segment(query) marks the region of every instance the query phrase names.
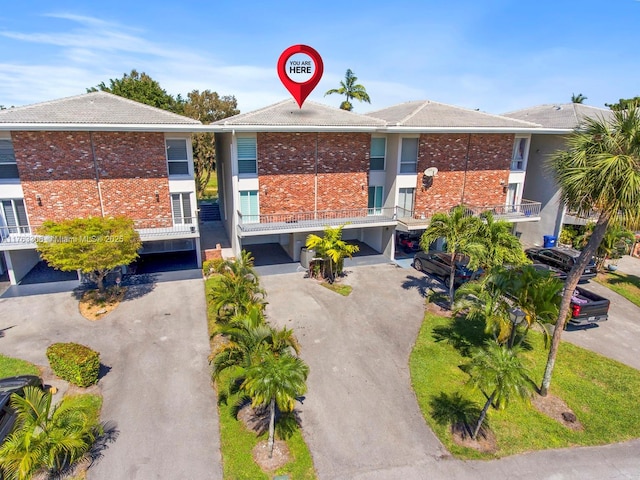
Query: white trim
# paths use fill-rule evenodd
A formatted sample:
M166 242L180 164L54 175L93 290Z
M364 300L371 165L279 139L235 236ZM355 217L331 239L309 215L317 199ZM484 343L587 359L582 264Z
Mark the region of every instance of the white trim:
M212 128L203 129L204 125L192 124L179 125L173 124L91 124L65 123L0 123L0 131L103 131L111 131L115 132L130 131L167 133L176 132L190 133L214 131Z

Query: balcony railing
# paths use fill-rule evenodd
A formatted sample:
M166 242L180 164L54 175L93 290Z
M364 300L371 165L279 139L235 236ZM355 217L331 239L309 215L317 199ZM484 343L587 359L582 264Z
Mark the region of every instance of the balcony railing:
M134 220L134 227L139 234L142 241L148 241L172 238L178 238L197 237L199 233L198 228L197 219L186 217L183 219L185 223L172 225L173 219L152 219ZM41 225L19 225L17 226L0 226L0 246L19 248L31 248L35 247L36 241L46 238L38 234L38 229ZM82 241L81 238L76 241Z
M274 214L244 215L238 211L238 227L241 232L246 233L262 232L266 233L280 231L280 232L300 230L321 229L326 226L378 224L395 225L395 208L357 208L355 209L328 210L313 212L303 212Z
M488 211L492 212L495 219L505 220L510 222L529 221L539 220L541 207L541 202L537 202L523 199L521 204L507 205L495 205L477 206L465 205L465 215L470 216L478 216L482 213ZM397 207L397 218L399 223L411 228L427 227L431 216L435 213L449 213L450 210L423 212L407 210L401 207Z

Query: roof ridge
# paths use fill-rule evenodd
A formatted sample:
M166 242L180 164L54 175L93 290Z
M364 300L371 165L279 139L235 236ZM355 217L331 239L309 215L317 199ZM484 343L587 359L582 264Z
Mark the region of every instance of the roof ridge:
M435 101L431 101L431 103L442 105L447 107L483 115L495 118L499 118L504 120L507 119L510 121L514 121L522 123L528 126L532 126L541 127L541 125L536 123L518 119L508 118L503 115L499 114L495 114L479 110L459 106Z
M398 122L397 121L396 125L401 125L416 115L427 106L430 102L429 100L423 100L421 105L420 105L409 114ZM406 103L410 103L412 102L408 102Z

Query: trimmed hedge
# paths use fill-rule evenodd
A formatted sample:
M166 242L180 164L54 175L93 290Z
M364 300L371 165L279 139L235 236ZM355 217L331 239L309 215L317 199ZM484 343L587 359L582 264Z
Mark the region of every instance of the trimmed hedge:
M75 343L56 343L49 346L46 353L48 359L51 367L55 375L76 385L81 387L85 387L97 383L100 365L99 353L86 346Z

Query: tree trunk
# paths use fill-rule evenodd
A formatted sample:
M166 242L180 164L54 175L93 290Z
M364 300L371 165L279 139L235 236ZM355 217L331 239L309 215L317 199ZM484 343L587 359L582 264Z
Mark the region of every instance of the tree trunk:
M565 284L565 288L560 306L559 313L555 326L547 362L540 390L540 396L547 396L549 389L556 358L562 335L569 314L571 298L574 291L585 268L597 250L606 232L612 212L604 211L600 215L593 231L586 246L582 251L577 261L568 275Z
M449 280L449 291L450 303L451 307L453 307L454 299L454 290L455 276L455 272L456 268L455 263L456 252L454 250L451 254L451 268Z
M475 440L484 421L489 407L492 403L493 399L495 395L495 392L493 392L485 404L479 418L475 428L473 432L472 438Z
M275 398L272 398L269 406L270 410L269 433L268 442L269 454L269 458L272 458L273 451L274 447L275 425Z

